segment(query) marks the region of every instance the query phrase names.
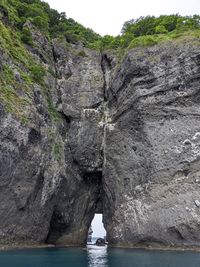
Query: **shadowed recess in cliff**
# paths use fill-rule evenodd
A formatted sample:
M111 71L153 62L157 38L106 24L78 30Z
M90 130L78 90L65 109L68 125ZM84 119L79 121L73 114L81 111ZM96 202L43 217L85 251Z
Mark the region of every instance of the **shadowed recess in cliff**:
M94 217L95 213L102 214L102 171L95 171L93 172L86 172L81 175L82 179L80 182L78 189L76 193L76 200L69 202L65 201L65 197L68 189L66 186L66 193L62 193L60 196L61 200L54 208L51 219L49 229L48 235L46 239L46 243L51 243L61 245L85 245L87 241L88 230ZM63 185L63 189L65 189L65 185ZM73 209L73 214L71 212ZM72 214L72 216L68 215Z

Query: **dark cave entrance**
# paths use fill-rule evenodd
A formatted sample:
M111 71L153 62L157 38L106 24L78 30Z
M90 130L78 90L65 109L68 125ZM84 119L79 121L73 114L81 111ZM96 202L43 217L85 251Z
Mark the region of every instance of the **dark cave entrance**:
M59 195L59 200L54 207L52 215L50 222L48 234L46 239L46 243L61 245L87 245L89 227L94 224L94 230L91 237L99 238L97 237L103 238L107 235L103 224L103 207L102 200L103 196L102 179L102 171L94 171L92 172L81 172L82 179L76 182L76 186L74 191L70 191L71 189L67 183L63 185ZM69 199L70 193L71 195Z

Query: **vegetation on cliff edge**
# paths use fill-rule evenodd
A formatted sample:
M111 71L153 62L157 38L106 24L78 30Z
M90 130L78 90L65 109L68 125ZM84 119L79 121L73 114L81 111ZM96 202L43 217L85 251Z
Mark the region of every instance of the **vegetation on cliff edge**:
M48 3L38 0L2 0L0 6L0 12L2 20L18 30L21 35L21 40L28 45L32 45L31 34L28 28L24 27L25 23L29 21L39 29L44 34L49 38L62 37L69 43L75 43L80 42L84 45L91 48L101 50L109 49L128 48L139 46L144 46L153 45L161 41L168 39L172 39L180 36L188 32L200 30L200 15L188 16L182 16L178 14L170 15L162 15L158 17L152 16L141 17L137 19L133 19L124 23L121 33L121 35L115 37L108 35L102 37L90 29L86 28L72 19L73 18L68 18L64 12L60 13L49 6Z

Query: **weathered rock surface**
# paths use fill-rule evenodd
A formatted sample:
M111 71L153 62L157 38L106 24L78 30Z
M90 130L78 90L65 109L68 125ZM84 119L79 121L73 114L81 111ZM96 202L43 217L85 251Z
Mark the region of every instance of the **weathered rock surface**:
M39 85L30 85L32 106L26 108L26 114L27 122L25 123L12 112L7 112L5 102L0 107L0 196L1 203L0 216L0 242L4 244L42 243L46 242L66 244L84 244L87 237L87 232L96 209L102 209L100 200L102 163L102 129L99 125L103 115L102 108L104 79L101 69L101 56L97 53L85 49L84 56L78 54L85 48L74 47L69 50L62 41L51 46L43 36L32 28L31 23L29 26L32 32L36 49L28 47L29 51L35 59L47 69L51 69L51 73L46 71L45 84ZM2 65L9 64L9 58L1 56ZM21 78L21 88L25 82Z
M200 245L200 199L199 195L200 177L199 161L200 157L200 58L199 41L175 42L147 48L139 48L128 51L121 63L117 65L117 59L111 54L101 54L78 45L67 46L64 41L55 40L51 43L29 24L33 37L35 48L27 47L34 59L44 66L46 72L44 84L34 84L28 85L31 97L31 104L24 107L28 121L24 122L20 117L14 114L6 107L5 102L0 102L0 242L4 244L50 243L72 245L80 245L86 242L87 232L95 212L103 213L104 221L110 244L126 246L155 244L164 245ZM15 79L23 87L26 82L17 70L16 64L0 50L0 68L9 63L12 67ZM20 95L25 94L19 87L16 93Z
M149 244L155 243L163 245L200 245L199 229L200 225L200 211L198 206L199 194L199 183L195 182L199 177L200 147L200 108L199 104L200 88L200 57L199 46L186 42L184 43L164 45L147 49L136 49L128 52L122 64L116 72L110 88L109 106L109 123L106 129L104 164L104 186L105 190L104 219L110 242L118 245Z

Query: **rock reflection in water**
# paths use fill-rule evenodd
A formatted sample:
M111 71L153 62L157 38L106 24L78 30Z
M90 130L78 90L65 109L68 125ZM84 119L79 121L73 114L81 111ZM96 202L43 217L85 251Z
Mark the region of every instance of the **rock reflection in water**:
M91 245L89 245L87 250L88 252L88 267L108 267L107 252L107 246L100 247Z

